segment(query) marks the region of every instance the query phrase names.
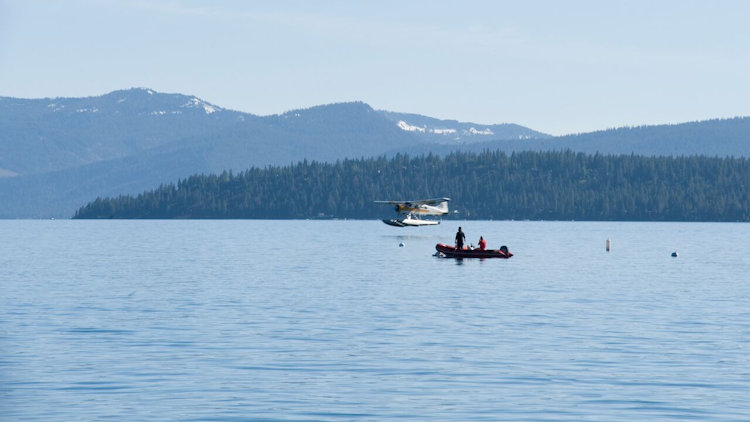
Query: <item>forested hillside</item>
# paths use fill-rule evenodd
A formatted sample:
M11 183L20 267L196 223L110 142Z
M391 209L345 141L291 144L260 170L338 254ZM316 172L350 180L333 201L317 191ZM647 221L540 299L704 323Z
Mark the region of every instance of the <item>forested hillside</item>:
M226 109L190 95L160 93L146 88L135 88L93 97L24 99L0 97L0 218L67 218L83 203L98 197L130 195L196 174L213 174L231 170L236 173L254 167L283 166L303 160L333 163L337 160L379 157L391 158L399 154L417 157L433 155L445 157L453 153L480 153L485 150L510 153L526 151L571 151L589 154L633 154L645 156L687 156L750 157L750 117L653 126L627 127L573 135L554 137L513 123L485 124L438 119L417 114L377 110L362 102L331 104L299 109L276 115L262 116ZM458 206L474 207L468 203Z
M488 125L431 119L417 115L392 116L361 102L331 104L290 111L279 115L261 116L225 109L193 96L160 93L152 90L135 88L87 98L21 99L0 96L0 218L60 218L70 216L80 204L98 196L134 194L166 182L188 177L193 174L216 173L226 170L241 171L254 166L285 165L305 159L330 162L340 159L391 155L409 148L436 146L507 137L515 139L546 135L514 124ZM416 128L417 123L430 126Z
M74 218L264 218L287 219L328 218L379 218L392 216L390 207L372 204L374 200L411 200L430 197L450 197L455 218L476 219L642 220L651 221L750 221L750 162L747 158L669 157L647 157L631 155L591 155L569 152L525 152L510 154L487 151L482 153L454 153L445 157L430 155L411 158L406 155L325 163L303 161L292 166L255 168L239 173L194 176L136 196L99 199L80 208Z

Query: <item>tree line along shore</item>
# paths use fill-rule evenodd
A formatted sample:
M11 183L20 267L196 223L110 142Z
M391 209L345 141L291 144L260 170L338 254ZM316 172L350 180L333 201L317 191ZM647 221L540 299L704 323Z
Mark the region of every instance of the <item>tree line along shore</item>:
M304 219L317 218L372 219L392 216L393 210L386 206L374 204L373 200L413 200L432 197L450 197L452 214L447 218L504 220L675 221L750 221L750 159L691 156L680 157L588 154L566 151L505 153L498 151L485 151L480 153L454 153L444 156L435 155L382 157L340 160L334 163L302 161L291 165L249 169L243 172L192 176L140 194L97 199L83 206L75 213L74 218L169 219Z

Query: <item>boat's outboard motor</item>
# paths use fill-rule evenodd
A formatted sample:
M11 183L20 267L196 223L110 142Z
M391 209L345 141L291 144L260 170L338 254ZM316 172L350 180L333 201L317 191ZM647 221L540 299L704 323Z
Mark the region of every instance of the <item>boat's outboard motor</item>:
M504 245L500 247L500 251L501 251L507 256L509 252L507 247L508 246Z

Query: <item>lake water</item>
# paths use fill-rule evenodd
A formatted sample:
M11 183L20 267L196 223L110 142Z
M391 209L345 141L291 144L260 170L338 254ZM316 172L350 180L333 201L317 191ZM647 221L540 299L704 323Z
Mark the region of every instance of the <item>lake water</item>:
M393 228L376 221L5 221L0 222L0 419L10 421L162 421L334 421L649 420L748 421L750 416L750 224L444 221L439 227ZM505 244L516 255L508 260L457 260L433 257L436 242L451 243L460 224L473 244L483 235L492 249ZM604 251L607 238L612 242L611 252Z

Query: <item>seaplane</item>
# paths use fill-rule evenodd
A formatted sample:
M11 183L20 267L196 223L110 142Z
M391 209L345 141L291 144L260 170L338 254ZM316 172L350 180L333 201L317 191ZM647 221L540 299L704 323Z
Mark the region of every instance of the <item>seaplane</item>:
M434 198L432 199L426 199L411 201L374 201L375 203L384 204L395 205L395 210L398 215L397 218L381 220L386 224L398 227L436 225L441 222L437 220L422 219L421 216L438 215L444 215L449 213L448 206L449 198Z

